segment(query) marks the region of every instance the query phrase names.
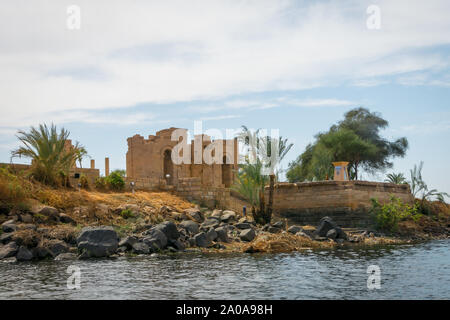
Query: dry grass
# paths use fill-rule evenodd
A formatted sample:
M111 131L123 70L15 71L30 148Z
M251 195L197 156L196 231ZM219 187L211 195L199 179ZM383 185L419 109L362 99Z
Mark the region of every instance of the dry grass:
M13 174L6 168L0 168L0 202L11 207L14 207L20 203L25 201L27 197L29 197L31 193L32 187L32 183L30 182L22 176Z
M24 230L19 230L13 233L13 240L17 242L18 244L23 245L30 247L32 247L36 246L39 241L42 237L43 236L34 230L28 229L22 229Z
M164 192L150 192L138 191L134 193L128 192L102 192L95 190L90 191L84 190L79 191L67 188L53 188L31 180L24 174L11 173L6 169L1 169L0 176L0 202L10 208L19 208L17 204L27 203L25 207L37 209L45 205L52 206L65 213L75 220L78 228L89 225L110 225L117 226L126 231L131 231L140 224L161 222L166 219L173 219L172 214L164 211L160 212L162 206L170 207L171 211L181 212L195 205L172 194ZM34 219L36 224L55 229L51 232L60 232L55 238L64 238L63 232L72 232L73 226L57 224L35 214ZM120 215L121 210L113 210L123 205L133 205L138 213L128 220Z
M160 212L160 207L165 206L169 207L176 212L183 212L185 209L193 207L193 204L175 195L164 192L150 192L138 191L134 193L128 192L109 192L87 191L85 190L77 191L58 189L41 190L38 196L38 201L56 208L70 216L78 224L83 226L88 225L111 225L120 226L133 230L136 225L146 223L155 223L160 222L166 219L173 219L172 213L164 212ZM128 205L137 206L138 214L132 218L125 218L120 215L120 210L113 210L124 205Z
M57 226L53 226L48 228L48 230L45 234L47 238L52 239L63 240L67 242L70 242L74 240L77 236L79 232L79 228L77 227L72 226L68 225L59 225Z
M401 244L409 241L406 241L401 239L397 239L385 237L375 237L373 238L364 238L362 242L357 243L355 246L365 246L382 245Z
M259 235L251 242L242 246L241 250L245 252L253 252L276 253L299 251L307 249L319 249L332 248L336 246L336 243L329 241L314 241L306 237L298 236L288 233L274 234L264 233Z
M147 206L158 209L163 205L172 207L177 211L182 211L193 206L192 204L174 195L164 192L150 192L138 191L134 193L128 192L109 192L87 191L85 190L77 191L61 189L51 189L47 188L39 191L36 195L37 200L41 202L59 209L65 211L81 206L86 206L98 204L105 204L109 206L116 207L125 204L136 204L142 207Z

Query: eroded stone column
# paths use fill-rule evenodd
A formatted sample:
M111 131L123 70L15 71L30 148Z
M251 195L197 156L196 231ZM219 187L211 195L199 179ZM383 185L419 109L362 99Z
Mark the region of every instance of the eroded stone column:
M105 176L108 176L109 174L109 157L106 157L105 160Z

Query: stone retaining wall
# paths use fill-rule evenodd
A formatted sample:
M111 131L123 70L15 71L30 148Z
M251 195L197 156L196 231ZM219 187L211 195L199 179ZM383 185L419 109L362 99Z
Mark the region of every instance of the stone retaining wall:
M81 175L85 175L88 180L88 182L91 187L95 185L95 181L100 175L99 169L89 168L72 168L69 172L69 179L71 186L76 187L78 186L79 179ZM7 167L17 173L28 170L31 166L27 164L2 163L0 162L0 167Z
M126 177L125 180L125 190L130 191L131 187L130 183L133 182L135 183L134 189L137 190L143 190L152 191L161 189L166 185L165 180L157 178L136 178L134 179Z
M409 185L398 185L386 183L359 181L323 181L321 182L299 183L283 183L275 185L274 196L274 212L281 217L287 218L295 223L316 225L321 218L328 215L334 219L339 225L347 227L362 227L370 225L372 221L368 213L371 206L371 198L375 198L382 203L388 202L391 196L399 197L404 203L413 203L413 198L410 191ZM266 193L268 193L268 187L266 187Z

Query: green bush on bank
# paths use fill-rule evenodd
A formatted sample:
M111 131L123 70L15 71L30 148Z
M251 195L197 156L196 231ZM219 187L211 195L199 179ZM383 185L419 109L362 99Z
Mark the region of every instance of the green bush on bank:
M95 180L94 185L95 183L95 188L98 190L104 191L107 190L107 186L106 177L97 177Z
M82 174L80 177L79 181L81 188L88 190L89 188L89 183L88 179L86 175Z
M0 168L0 205L8 207L10 209L14 207L20 210L24 210L28 209L28 204L25 202L31 193L29 183L12 173L6 168Z
M122 218L126 219L130 218L134 218L136 217L133 212L129 209L125 209L121 211L120 214L122 217Z
M370 211L375 221L376 225L379 229L388 231L393 232L397 231L399 222L406 219L411 218L415 220L421 216L419 212L416 204L411 206L402 202L401 199L391 195L390 201L382 205L378 200L373 198L371 199L372 207Z
M106 181L109 189L117 191L123 190L125 186L125 181L120 171L112 171L111 174L106 177Z
M125 181L122 170L116 170L112 172L106 177L100 177L96 178L95 183L95 187L97 190L101 190L103 191L107 190L120 191L124 189L125 185Z

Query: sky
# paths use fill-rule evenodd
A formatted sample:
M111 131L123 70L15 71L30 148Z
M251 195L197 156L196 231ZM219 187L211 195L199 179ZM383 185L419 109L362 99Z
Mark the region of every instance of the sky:
M387 172L403 172L406 176L414 165L424 160L423 176L429 187L450 193L449 149L450 131L450 0L414 1L410 0L306 1L274 0L236 1L127 1L1 0L0 8L0 162L10 162L10 151L19 146L15 133L41 123L53 123L70 131L72 139L82 143L103 173L104 157L109 157L112 169L125 169L126 139L136 134L147 136L167 127L179 127L193 130L194 121L202 121L204 129L237 129L243 125L252 128L276 129L295 144L282 163L284 168L302 152L315 135L343 118L345 112L356 107L365 107L389 120L389 127L381 134L390 139L406 136L410 144L406 157L394 160L394 168L371 177L363 172L363 179L383 181ZM26 159L13 159L19 163L27 163ZM82 165L89 167L89 158ZM70 9L73 4L79 11Z

